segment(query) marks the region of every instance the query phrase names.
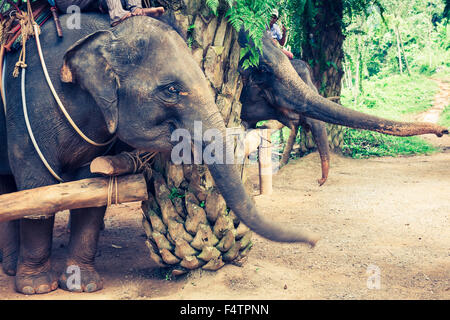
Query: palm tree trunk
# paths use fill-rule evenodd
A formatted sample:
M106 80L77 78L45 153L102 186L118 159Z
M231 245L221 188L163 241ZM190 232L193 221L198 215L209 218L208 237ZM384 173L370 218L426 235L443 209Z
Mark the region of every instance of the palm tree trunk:
M153 175L151 179L153 193L149 194L150 200L142 204L145 216L143 223L147 236L146 243L150 251L150 258L158 266L172 268L172 275L178 275L197 268L216 270L228 262L241 263L251 247L251 233L227 207L206 166L200 165L173 165L169 159L161 155L156 157L152 167ZM240 96L243 86L238 69L240 47L237 41L237 34L219 9L218 17L214 15L203 0L186 0L182 2L175 0L150 0L151 6L164 6L174 17L177 24L187 36L187 41L197 62L204 72L215 95L215 101L228 128L241 128L240 114L241 110ZM208 238L210 243L202 249L196 238ZM173 241L171 232L186 241ZM245 167L241 166L242 178L246 179ZM155 192L163 189L162 193Z

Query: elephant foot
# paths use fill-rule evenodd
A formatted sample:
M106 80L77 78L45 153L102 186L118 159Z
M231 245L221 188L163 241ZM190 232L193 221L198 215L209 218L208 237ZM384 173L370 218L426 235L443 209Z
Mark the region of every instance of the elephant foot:
M68 265L63 273L60 277L58 281L59 287L64 290L72 292L85 292L90 293L101 290L103 287L103 281L99 275L93 267L83 267L74 263Z
M17 263L18 257L18 251L8 252L5 250L3 250L3 255L2 268L4 273L9 276L15 276L16 274Z
M42 294L48 293L57 289L58 288L58 284L56 275L51 271L47 271L49 272L45 272L33 275L16 275L15 280L16 291L25 295Z
M12 276L16 275L17 264L19 252L19 226L18 221L9 222L0 224L0 251L2 255L2 258L0 258L0 262L2 262L2 268L5 274Z

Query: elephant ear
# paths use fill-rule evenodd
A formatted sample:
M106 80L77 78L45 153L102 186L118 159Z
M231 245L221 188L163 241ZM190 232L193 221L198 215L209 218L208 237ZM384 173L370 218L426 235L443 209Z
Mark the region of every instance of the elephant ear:
M119 79L112 66L112 58L109 50L114 37L113 32L102 30L89 35L79 40L66 51L60 73L61 81L67 83L75 83L85 90L89 92L99 107L105 119L108 129L111 134L115 133L118 125L118 99L117 90L120 85Z

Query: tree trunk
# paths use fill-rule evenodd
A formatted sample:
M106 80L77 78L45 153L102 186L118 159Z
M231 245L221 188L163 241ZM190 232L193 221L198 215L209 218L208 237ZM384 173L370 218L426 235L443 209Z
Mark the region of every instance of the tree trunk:
M197 268L216 270L228 262L241 263L251 247L251 233L226 206L225 202L215 187L214 181L205 165L173 165L167 156L157 155L152 166L153 177L150 188L149 201L143 203L144 218L143 225L147 235L146 243L150 251L150 259L159 267L169 267L172 271L172 275L178 275ZM151 6L164 6L166 10L173 14L178 24L187 35L187 42L195 59L204 72L215 95L216 103L228 128L242 128L240 117L241 109L240 96L243 86L238 69L240 47L237 41L237 34L224 16L226 11L219 6L218 16L214 15L203 0L151 0ZM244 166L240 165L242 177L246 181Z
M400 44L401 51L404 59L405 61L406 70L407 70L409 76L411 76L411 74L408 61L404 47L402 38L400 30L397 25L397 29L398 41Z
M396 36L397 42L397 50L399 65L400 73L402 76L403 72L402 54L401 51L400 40L399 31L397 25L395 25L394 28Z
M343 7L342 0L324 0L315 4L316 8L316 15L311 19L305 18L304 34L304 38L309 40L304 42L302 49L302 59L310 64L312 68L315 84L319 91L319 93L325 97L331 97L340 96L342 83L342 78L344 74L343 67L343 62L344 56L343 45L345 38L342 31ZM335 125L327 125L327 130L329 133L331 151L340 152L343 141L343 128ZM311 12L306 9L305 12Z

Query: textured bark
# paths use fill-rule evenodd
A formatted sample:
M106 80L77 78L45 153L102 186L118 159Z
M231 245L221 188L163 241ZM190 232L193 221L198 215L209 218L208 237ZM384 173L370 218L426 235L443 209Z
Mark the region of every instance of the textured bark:
M302 59L310 64L312 70L314 82L319 91L319 93L325 97L333 97L340 96L342 80L344 74L343 67L344 54L343 45L345 38L342 32L343 4L343 0L325 0L323 1L316 1L317 13L312 19L305 19L305 41L302 47ZM343 142L343 128L339 126L327 124L327 129L329 137L330 149L336 152L340 152ZM306 138L303 134L301 138L301 148L306 152L316 148L313 142L311 149L309 141L313 139L309 133Z
M222 197L219 193L206 166L200 165L186 165L176 166L171 163L167 156L157 155L152 168L154 173L150 186L150 200L143 203L144 214L143 225L147 235L147 245L150 251L150 258L159 266L172 268L172 275L176 276L197 268L216 270L228 262L241 263L251 247L251 232L237 220L233 212L228 210ZM205 0L150 0L152 6L162 6L172 14L186 36L194 58L204 72L214 94L216 103L228 128L242 128L240 117L241 109L240 96L243 86L238 69L240 47L237 41L237 34L224 16L225 12L224 8L219 8L219 13L216 17L206 5ZM247 179L244 169L241 165L242 180ZM202 239L209 239L209 243L204 243ZM151 199L153 194L155 199Z

